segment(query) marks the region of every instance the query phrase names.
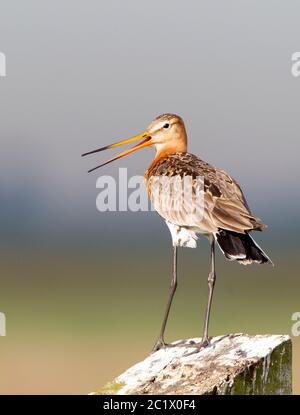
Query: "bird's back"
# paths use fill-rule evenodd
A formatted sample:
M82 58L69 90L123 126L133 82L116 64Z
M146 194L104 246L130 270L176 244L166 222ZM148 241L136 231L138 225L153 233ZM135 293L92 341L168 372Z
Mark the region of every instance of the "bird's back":
M265 226L256 218L252 215L242 191L237 183L229 174L222 170L216 168L191 153L187 153L176 152L154 161L145 172L145 179L149 196L155 208L162 217L169 222L180 226L197 227L204 232L211 233L215 233L220 229L224 229L240 233L251 230L262 230ZM176 190L168 187L168 191L160 184L158 190L154 191L158 178L162 178L175 179L176 177L177 184L184 181L191 184L192 194L198 193L203 197L193 207L182 204L179 210L175 208L178 197L178 186Z

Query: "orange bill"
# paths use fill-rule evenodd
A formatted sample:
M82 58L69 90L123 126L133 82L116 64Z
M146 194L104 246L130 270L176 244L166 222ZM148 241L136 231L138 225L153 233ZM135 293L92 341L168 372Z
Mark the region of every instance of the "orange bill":
M124 151L116 156L101 164L93 168L88 171L89 173L99 168L116 160L125 156L142 148L152 145L151 137L147 131L144 131L144 132L140 134L124 140L114 143L86 153L82 154L82 156L84 156L92 154L99 152L116 147L132 142L136 141L143 138L144 140L137 144L133 147L129 149Z

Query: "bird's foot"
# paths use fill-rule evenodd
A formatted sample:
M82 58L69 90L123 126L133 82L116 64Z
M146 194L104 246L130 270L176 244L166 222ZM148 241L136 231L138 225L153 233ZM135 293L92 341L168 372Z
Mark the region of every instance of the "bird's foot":
M184 356L188 356L193 354L198 353L203 349L209 346L210 346L210 338L206 337L199 343L190 343L185 346L190 347L192 347L194 350Z
M163 339L159 338L156 342L153 348L151 353L153 353L159 350L172 347L174 348L181 347L186 348L190 348L194 349L193 351L185 355L187 356L192 354L197 353L204 348L209 347L211 338L208 337L203 339L204 340L199 343L197 343L193 341L188 342L187 344L185 340L177 343L172 343L170 344L165 342Z
M203 348L204 348L210 345L211 339L212 338L207 337L205 338L200 342L198 346L200 349Z
M170 347L174 347L174 345L173 344L169 344L165 342L163 338L159 338L156 342L153 348L151 353L153 353L159 350Z

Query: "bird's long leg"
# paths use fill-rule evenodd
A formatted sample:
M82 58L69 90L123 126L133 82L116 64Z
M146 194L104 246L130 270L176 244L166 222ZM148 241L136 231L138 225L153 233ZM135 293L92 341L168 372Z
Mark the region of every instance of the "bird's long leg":
M166 344L164 340L164 334L169 314L172 302L177 286L177 246L173 246L173 268L172 277L169 295L167 304L162 324L159 336L154 346L153 351L157 351L161 348L166 346Z
M204 327L204 328L201 346L207 346L209 343L208 331L210 314L212 301L213 293L216 279L215 264L215 241L213 238L211 241L211 270L208 277L208 301L206 309Z

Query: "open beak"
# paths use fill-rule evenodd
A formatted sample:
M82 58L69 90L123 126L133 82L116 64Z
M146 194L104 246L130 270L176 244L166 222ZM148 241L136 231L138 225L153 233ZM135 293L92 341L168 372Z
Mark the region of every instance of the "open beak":
M153 144L151 138L151 137L147 131L144 131L144 132L138 135L132 137L112 144L86 153L82 154L82 156L87 156L85 155L93 154L99 152L126 144L132 142L142 139L144 139L139 143L137 144L133 147L123 152L103 163L102 164L91 169L87 172L89 173L105 165L110 163L131 153L145 147L150 146Z

